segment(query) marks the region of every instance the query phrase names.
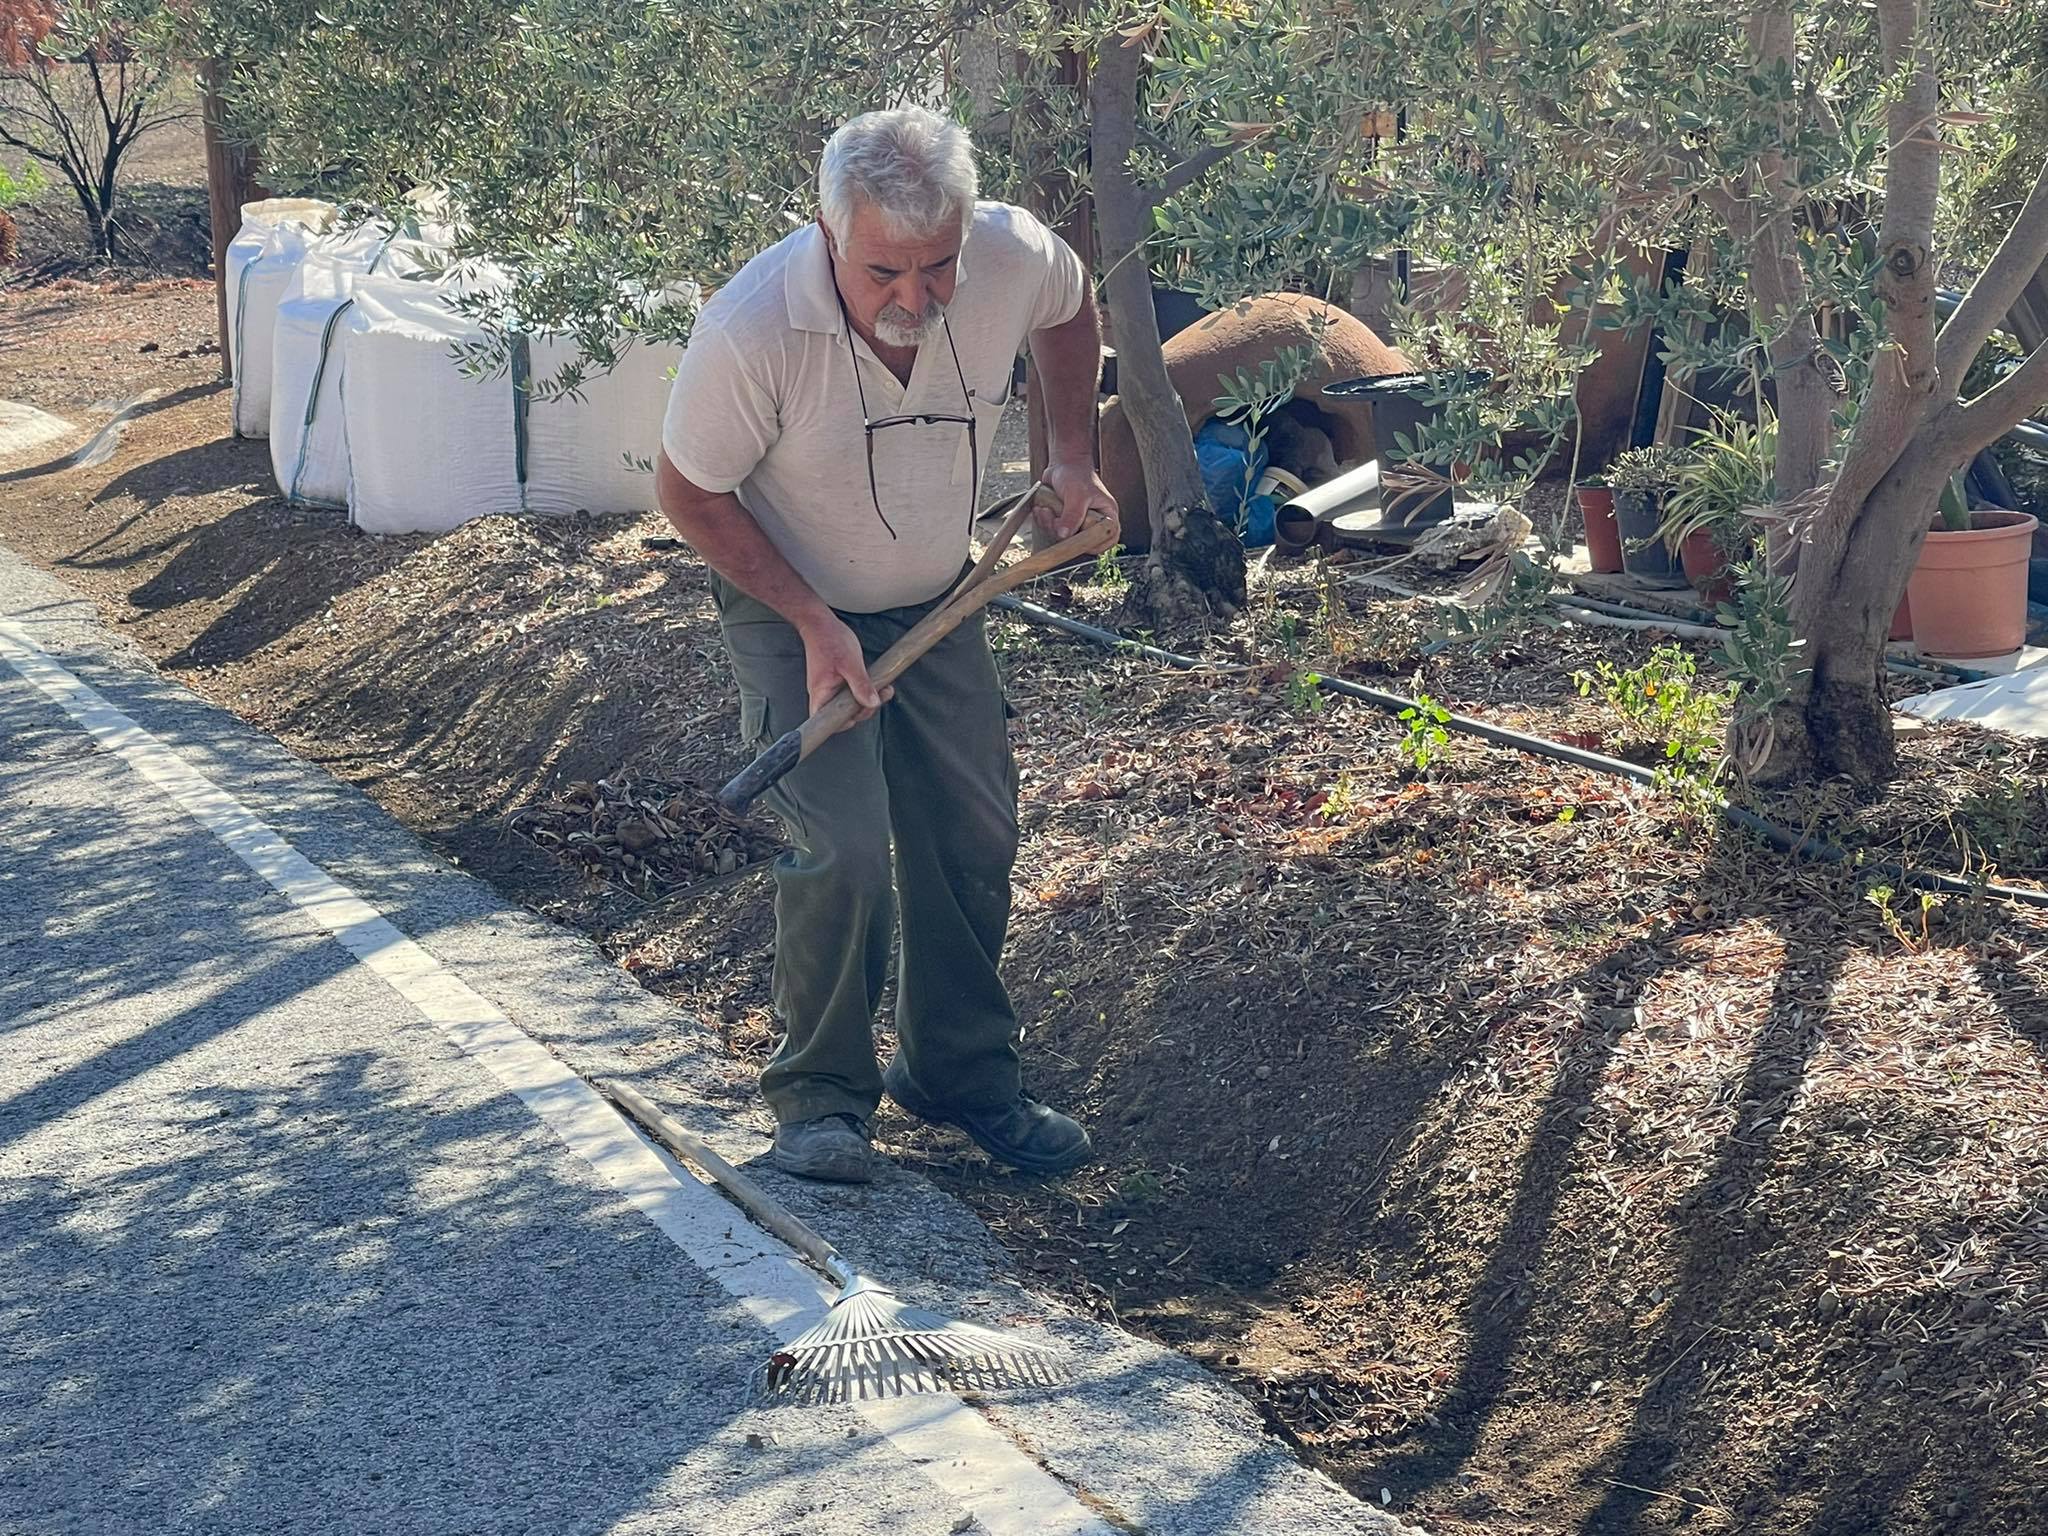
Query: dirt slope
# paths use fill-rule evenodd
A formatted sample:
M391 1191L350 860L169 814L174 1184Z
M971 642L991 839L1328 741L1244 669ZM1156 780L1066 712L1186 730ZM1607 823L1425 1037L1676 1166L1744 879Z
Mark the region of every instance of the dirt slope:
M1035 1086L1097 1127L1101 1166L1053 1187L996 1175L959 1140L884 1115L887 1145L972 1200L1034 1275L1210 1360L1334 1475L1441 1531L2043 1532L2048 1446L2048 924L1954 899L1893 929L1856 879L1792 866L1600 779L1462 740L1424 776L1400 752L1401 728L1346 704L1310 710L1290 667L1329 664L1531 725L1611 740L1612 722L1570 686L1573 669L1642 653L1646 639L1603 631L1538 631L1497 657L1421 656L1422 609L1292 574L1214 652L1218 672L1173 675L1004 623L996 638L1017 705L1026 833L1010 962ZM702 813L704 791L737 764L730 694L702 581L689 557L642 547L654 519L581 526L494 518L438 540L371 540L271 496L263 445L226 441L203 288L147 285L121 292L9 292L0 313L0 392L93 424L93 403L160 390L100 470L0 463L0 536L91 593L167 670L281 735L534 907L597 932L623 965L679 1005L676 1029L716 1029L742 1069L770 1047L768 881L757 871L773 828L718 832ZM2017 879L2048 875L2042 756L1983 734L1947 728L1910 739L1911 786L1876 807L1833 794L1796 806L1845 836L1951 856L1958 827ZM1115 596L1083 581L1044 596L1100 615Z

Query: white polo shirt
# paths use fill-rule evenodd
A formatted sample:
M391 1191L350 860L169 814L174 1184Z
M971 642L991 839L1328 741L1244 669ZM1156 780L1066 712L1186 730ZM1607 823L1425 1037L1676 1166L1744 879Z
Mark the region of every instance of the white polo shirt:
M1076 314L1088 278L1074 252L1030 213L1011 205L978 203L963 249L948 319L922 342L907 386L844 324L822 231L810 223L749 262L702 310L677 372L663 425L662 446L678 472L707 492L733 491L782 555L828 605L847 612L871 612L926 601L952 585L970 551L970 523L977 499L966 427L948 422L892 425L874 433L875 478L883 516L878 515L867 481L861 391L871 419L922 412L975 417L979 464L986 469L1019 349L1032 331L1059 324Z

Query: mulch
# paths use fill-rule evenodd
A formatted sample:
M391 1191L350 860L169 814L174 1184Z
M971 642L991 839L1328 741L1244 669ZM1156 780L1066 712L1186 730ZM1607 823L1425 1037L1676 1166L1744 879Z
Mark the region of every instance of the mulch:
M1571 678L1600 661L1639 662L1658 636L1586 627L1531 628L1489 652L1433 648L1438 607L1348 582L1346 567L1273 566L1195 674L1106 653L1002 617L991 632L1013 704L1024 832L1008 961L1032 1087L1095 1128L1099 1163L1053 1186L1002 1174L957 1136L882 1113L885 1145L971 1202L1037 1282L1194 1353L1235 1384L1310 1461L1436 1531L2021 1532L2048 1530L2037 1496L2048 1470L2048 922L1972 897L1880 902L1862 873L1792 863L1665 795L1462 737L1418 769L1399 721L1301 688L1302 671L1348 675L1527 729L1637 746ZM368 539L269 496L261 447L222 440L226 404L194 358L160 364L169 394L98 478L53 474L8 485L0 534L91 592L168 669L369 790L444 849L535 908L577 926L747 1065L772 1049L772 822L719 823L707 797L743 759L709 596L693 559L642 545L660 521L489 518L437 539ZM1902 740L1906 777L1876 801L1831 786L1770 802L1772 814L1882 855L2035 883L2048 878L2048 811L2035 747L1945 724ZM49 298L35 345L0 359L0 395L13 397L44 351L114 320L173 334L203 294ZM1114 618L1121 593L1086 571L1036 594L1085 619ZM120 342L99 346L111 369L136 366Z
M702 785L625 778L580 782L510 814L507 827L544 849L615 887L652 901L700 891L707 878L747 873L772 860L782 846L774 831L759 822L737 822L724 813Z

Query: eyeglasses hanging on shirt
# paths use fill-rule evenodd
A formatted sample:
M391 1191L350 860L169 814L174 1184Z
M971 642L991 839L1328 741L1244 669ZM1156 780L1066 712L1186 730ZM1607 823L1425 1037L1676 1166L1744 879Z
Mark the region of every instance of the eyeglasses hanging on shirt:
M890 427L939 424L960 425L966 429L970 460L967 527L972 530L979 485L979 469L977 428L973 410L974 392L967 386L946 317L941 313L941 325L962 391L967 415L925 412L907 413L874 418L869 416L856 352L853 348L854 333L843 297L834 292L847 327L849 355L862 412L867 472L874 511L893 540L898 535L881 507L875 465L875 434Z

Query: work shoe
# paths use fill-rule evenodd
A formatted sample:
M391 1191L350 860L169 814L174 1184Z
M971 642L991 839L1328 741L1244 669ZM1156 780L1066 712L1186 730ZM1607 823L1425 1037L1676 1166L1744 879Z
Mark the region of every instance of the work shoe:
M1022 1094L1006 1105L988 1109L967 1109L937 1105L916 1092L896 1057L884 1072L884 1086L890 1097L906 1111L921 1120L958 1127L995 1160L1031 1174L1056 1175L1077 1168L1092 1158L1092 1145L1086 1130L1076 1121Z
M842 1113L777 1125L771 1159L780 1170L802 1178L845 1183L865 1183L873 1178L873 1159L867 1126L855 1115Z

